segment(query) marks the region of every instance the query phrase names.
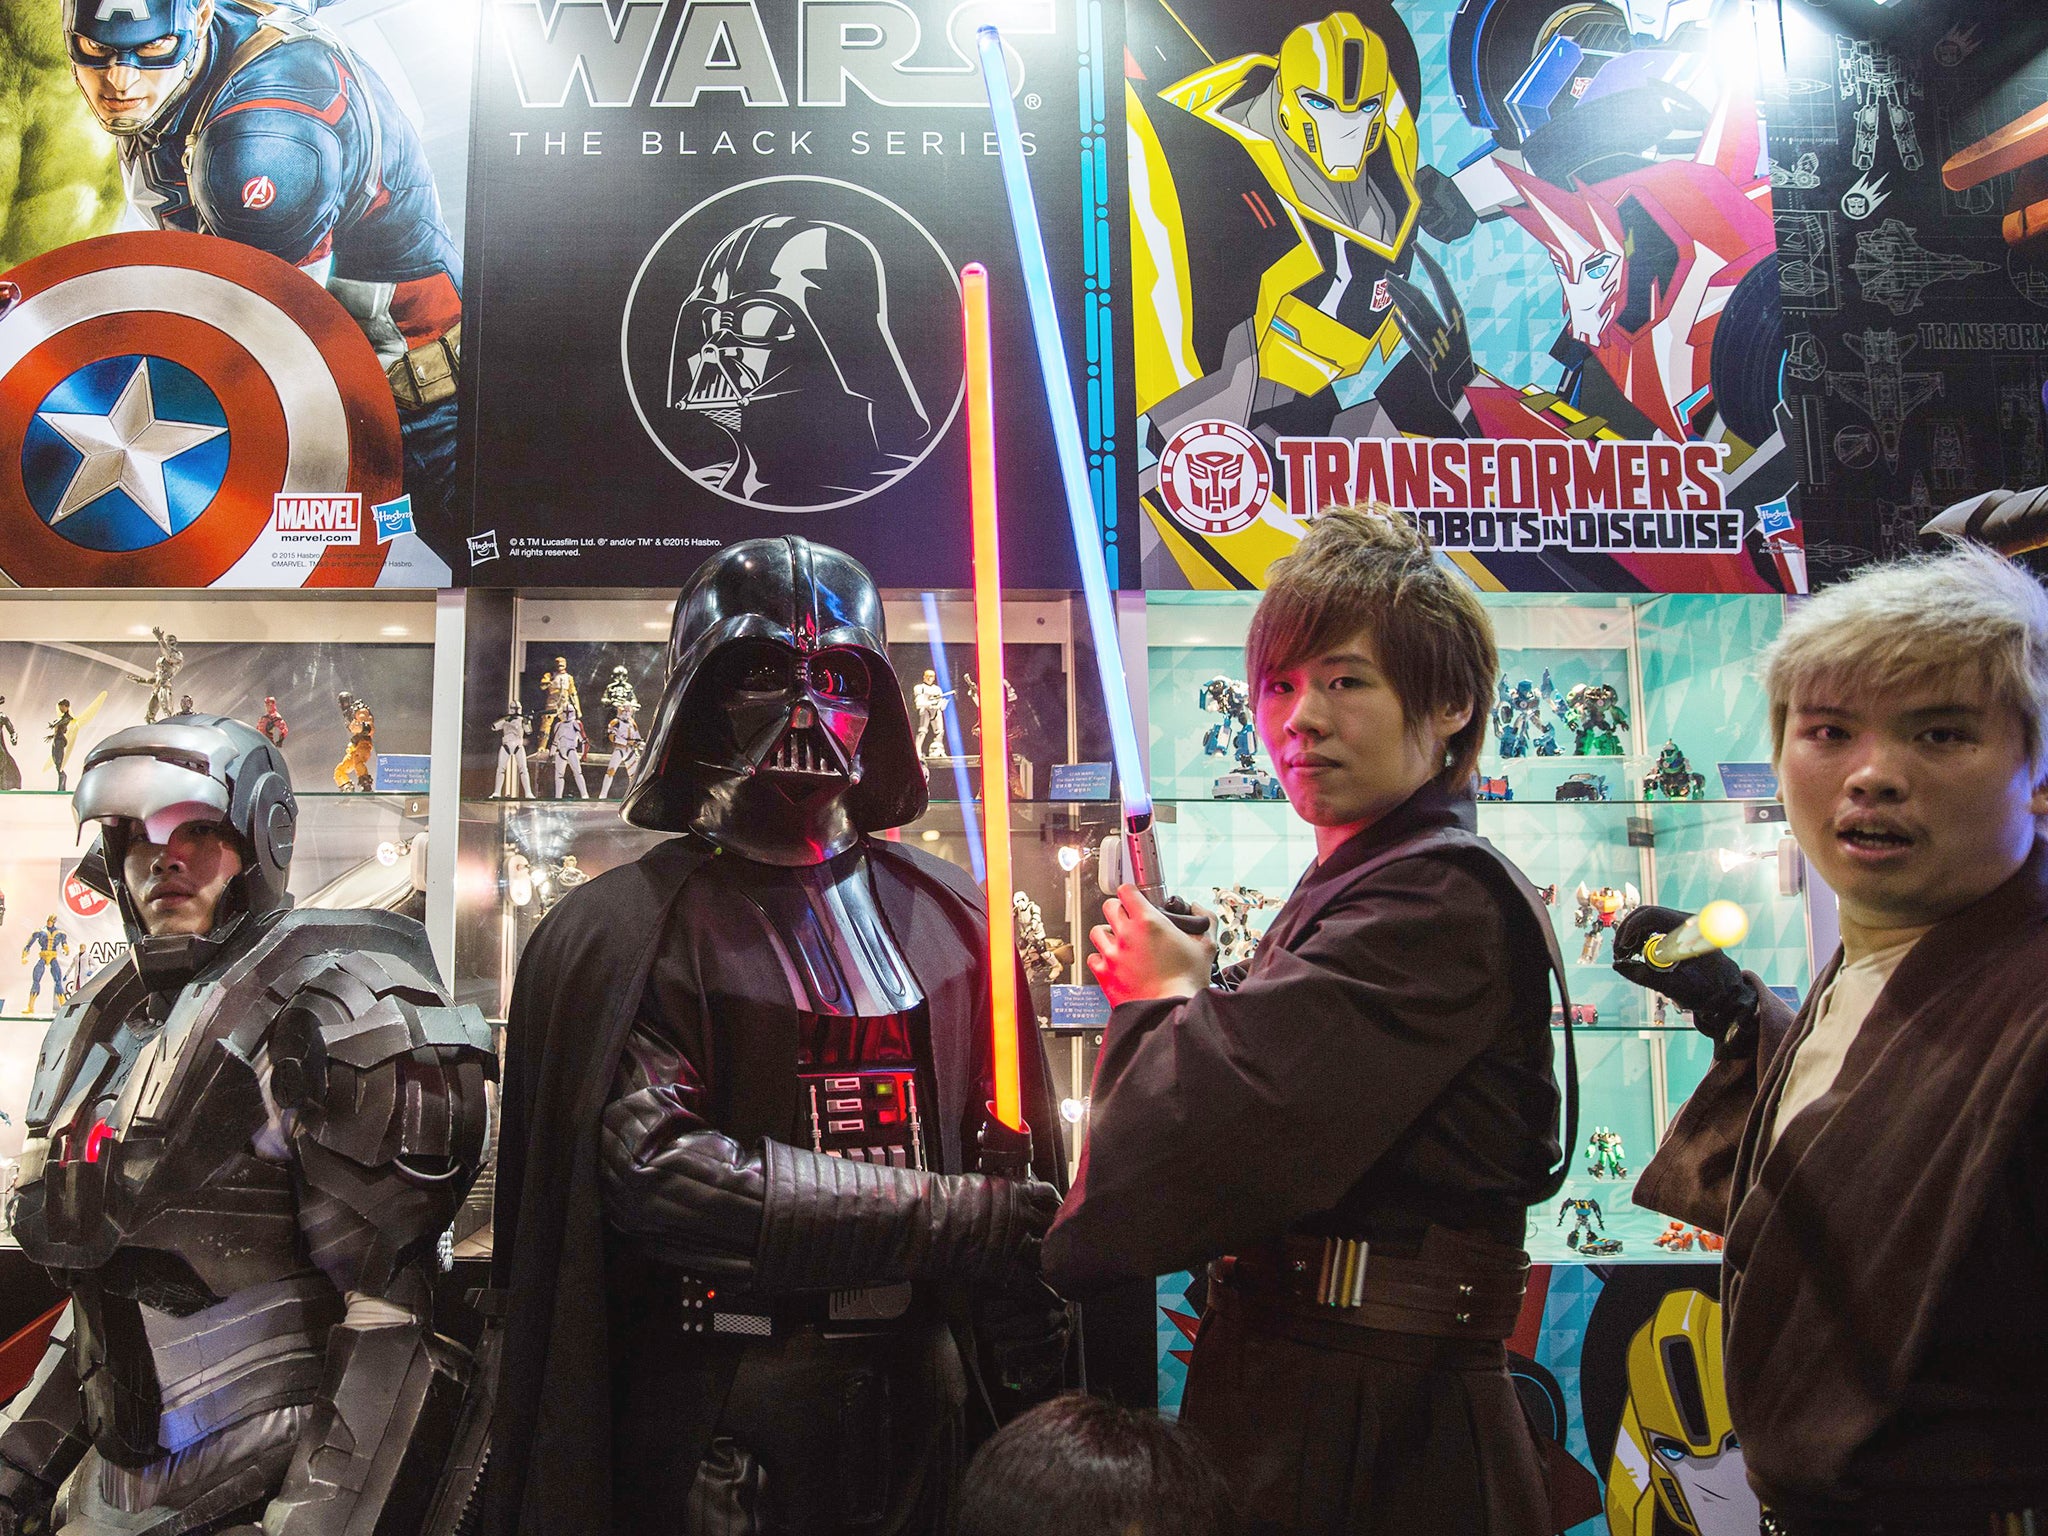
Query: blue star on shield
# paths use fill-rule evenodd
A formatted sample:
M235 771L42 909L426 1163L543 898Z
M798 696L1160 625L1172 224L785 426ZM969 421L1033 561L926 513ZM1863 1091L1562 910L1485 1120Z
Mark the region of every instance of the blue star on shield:
M109 553L143 549L168 539L198 518L222 487L230 455L227 417L219 400L195 372L161 357L129 355L101 359L78 369L46 396L23 434L23 480L36 514L57 534L82 547Z

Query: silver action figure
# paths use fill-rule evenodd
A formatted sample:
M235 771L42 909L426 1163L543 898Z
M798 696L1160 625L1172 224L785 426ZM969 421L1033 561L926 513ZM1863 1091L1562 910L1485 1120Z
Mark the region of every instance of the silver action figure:
M531 726L526 717L521 703L515 700L503 715L492 722L492 729L500 734L500 743L494 785L490 798L518 797L534 798L527 747Z
M1249 964L1256 952L1261 935L1250 928L1251 913L1280 906L1280 901L1253 888L1238 885L1229 888L1213 887L1217 916L1216 940L1218 947L1216 964L1220 968Z
M303 1536L406 1528L435 1484L474 1370L469 1353L433 1330L431 1265L485 1152L487 1082L497 1074L490 1029L475 1008L448 1006L419 923L385 911L292 911L286 889L298 808L282 755L249 725L194 714L114 733L88 753L73 804L78 823L98 828L80 873L116 900L132 946L57 1014L44 1040L30 1097L11 1228L23 1251L69 1289L70 1302L31 1381L0 1414L0 1530L99 1536L222 1530Z
M637 722L637 715L641 705L626 667L621 664L613 667L610 677L600 696L602 705L616 716L619 711L624 710L629 721Z
M171 713L172 684L185 658L176 636L165 632L161 627L153 627L152 632L160 651L149 675L130 674L131 681L152 690L146 709L145 723L152 724Z

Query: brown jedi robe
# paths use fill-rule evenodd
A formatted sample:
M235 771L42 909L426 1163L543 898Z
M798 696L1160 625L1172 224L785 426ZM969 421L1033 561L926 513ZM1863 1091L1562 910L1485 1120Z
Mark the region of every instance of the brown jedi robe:
M1046 1278L1069 1294L1200 1265L1294 1231L1368 1237L1382 1252L1414 1252L1434 1223L1518 1249L1527 1205L1556 1191L1558 1093L1551 1071L1548 968L1538 905L1507 864L1472 834L1472 799L1426 789L1312 868L1275 920L1242 984L1189 998L1126 1003L1113 1012L1092 1086L1089 1138L1073 1190L1045 1243ZM1465 1536L1549 1531L1541 1471L1497 1344L1349 1330L1335 1349L1274 1334L1212 1309L1195 1346L1183 1418L1202 1432L1244 1504L1250 1530ZM1417 837L1433 839L1427 850L1367 869L1376 856Z
M1725 1232L1726 1387L1753 1484L1769 1506L1794 1515L1973 1519L1978 1513L2048 1502L2048 951L2048 844L2037 842L2025 866L1997 890L1925 934L1883 988L1829 1091L1783 1126L1759 1158L1760 1133L1840 957L1817 979L1796 1021L1766 992L1762 1049L1715 1064L1682 1110L1635 1188L1636 1203Z

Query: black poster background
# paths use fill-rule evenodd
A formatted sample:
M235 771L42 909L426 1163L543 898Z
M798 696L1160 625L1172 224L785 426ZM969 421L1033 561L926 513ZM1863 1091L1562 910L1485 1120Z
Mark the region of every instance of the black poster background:
M959 7L956 0L490 0L483 9L470 188L464 471L473 499L470 581L493 585L678 585L714 549L745 538L794 532L853 552L885 586L966 587L971 581L966 430L955 270L973 260L991 268L1005 585L1015 588L1076 586L1074 559L985 98L948 41L948 25L970 59L978 20L1004 23L1033 179L1101 505L1131 504L1127 318L1114 327L1103 273L1125 269L1120 5L1081 0ZM702 277L727 272L726 325L744 325L747 293L779 285L782 310L756 309L754 325L775 329L794 390L750 405L738 424L754 471L729 477L756 505L739 504L684 472L678 461L714 480L737 454L709 411L670 407L695 387L689 357L705 327L703 304L680 320L687 344L669 387L680 311ZM963 72L937 86L978 105L881 105L848 78L844 105L805 105L803 29L848 28L854 42L917 23L922 34L909 68ZM757 95L712 88L690 105L657 105L672 56L754 67ZM719 237L751 227L751 244L739 264L709 259ZM905 97L933 89L931 77L893 74L878 89ZM876 260L885 273L887 341L873 322ZM578 38L585 44L583 72L570 74ZM1112 580L1125 559L1112 537ZM775 68L759 65L764 36Z
M2013 173L1959 191L1944 185L1943 167L1953 156L2048 100L2048 11L2033 4L1941 5L1867 14L1788 1L1783 7L1783 53L1767 68L1765 104L1788 355L1784 394L1803 468L1801 498L1812 585L1843 579L1871 561L1924 548L1918 529L1944 507L1994 487L2026 488L2048 483L2048 241L2009 247L2000 225L2015 196Z

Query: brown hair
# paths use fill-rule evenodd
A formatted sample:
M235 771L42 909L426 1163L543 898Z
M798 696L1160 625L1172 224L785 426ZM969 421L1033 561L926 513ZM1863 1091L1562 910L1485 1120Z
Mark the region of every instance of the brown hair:
M1246 648L1248 685L1256 701L1265 677L1324 653L1361 630L1369 634L1382 671L1399 699L1409 728L1420 731L1427 716L1444 707L1471 706L1471 719L1447 741L1447 765L1434 781L1445 790L1459 790L1476 771L1496 686L1498 658L1491 622L1470 588L1434 559L1427 537L1417 525L1380 504L1327 508L1311 524L1296 549L1271 567L1266 590L1251 622Z

